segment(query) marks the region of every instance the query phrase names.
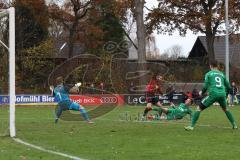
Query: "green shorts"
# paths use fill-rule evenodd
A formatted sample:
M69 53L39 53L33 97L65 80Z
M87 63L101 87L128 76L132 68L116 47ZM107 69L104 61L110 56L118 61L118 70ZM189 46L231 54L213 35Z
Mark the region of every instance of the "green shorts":
M177 109L173 108L169 108L168 111L167 116L167 120L173 120L182 119L183 117L179 112Z
M213 103L218 102L222 108L226 108L227 107L227 103L226 96L218 96L214 95L210 95L206 97L200 102L204 105L200 108L202 109L205 109L212 105Z
M167 120L171 120L175 119L175 114L176 114L174 109L173 108L169 108L171 109L168 109L168 115L167 113L166 117Z

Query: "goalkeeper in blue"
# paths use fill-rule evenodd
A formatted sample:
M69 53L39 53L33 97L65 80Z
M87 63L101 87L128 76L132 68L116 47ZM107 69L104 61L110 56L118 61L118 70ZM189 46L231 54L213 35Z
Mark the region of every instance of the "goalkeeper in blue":
M58 106L56 114L55 123L57 123L62 113L62 111L68 110L72 110L79 111L83 117L85 121L89 123L94 123L90 121L90 120L86 110L82 106L77 103L72 101L69 97L69 93L77 93L79 92L79 88L81 85L81 83L78 83L74 85L65 85L64 82L63 77L58 77L56 80L56 84L58 85L54 88L53 86L50 86L50 89L52 93L52 96L54 96L58 104Z

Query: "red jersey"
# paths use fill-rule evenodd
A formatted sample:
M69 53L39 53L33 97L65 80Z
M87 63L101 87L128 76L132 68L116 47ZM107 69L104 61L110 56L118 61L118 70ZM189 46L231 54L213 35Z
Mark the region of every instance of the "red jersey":
M188 98L192 98L192 93L190 92L188 93L186 93L186 95Z
M146 92L149 93L153 94L157 93L162 94L161 86L161 82L160 82L156 80L152 79L147 85L146 88Z
M146 92L149 93L155 93L156 91L157 81L156 80L152 80L147 84L146 88Z

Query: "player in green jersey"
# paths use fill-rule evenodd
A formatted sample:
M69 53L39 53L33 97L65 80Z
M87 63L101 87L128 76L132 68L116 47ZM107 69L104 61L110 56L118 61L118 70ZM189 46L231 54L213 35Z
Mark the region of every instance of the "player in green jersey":
M154 107L153 110L153 111L157 111L159 113L163 112L164 113L167 115L160 116L159 119L160 120L164 119L167 120L178 120L182 119L187 115L189 115L191 120L192 114L192 112L190 108L188 107L190 106L192 102L191 98L185 97L183 101L184 101L184 103L180 103L178 107L165 108L161 107L162 108L158 107Z
M232 114L231 113L228 108L227 106L227 102L226 97L227 96L230 89L230 85L228 80L227 80L225 76L222 72L218 70L218 65L217 61L212 61L211 63L210 61L210 66L211 72L210 70L207 74L206 72L204 86L201 92L199 93L202 95L208 91L208 96L207 96L202 100L200 105L198 106L196 111L193 116L192 119L191 125L187 127L185 127L185 130L193 130L197 121L199 118L201 112L205 109L212 105L213 103L218 102L225 113L230 122L231 122L233 129L237 129L237 126Z

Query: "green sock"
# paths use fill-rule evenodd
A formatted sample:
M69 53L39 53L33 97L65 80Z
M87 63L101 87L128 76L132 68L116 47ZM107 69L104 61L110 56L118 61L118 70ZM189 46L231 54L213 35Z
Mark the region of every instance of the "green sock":
M225 113L227 117L232 125L232 126L236 125L234 118L230 111L226 111Z
M200 111L196 111L193 116L192 119L191 127L194 127L196 123L199 118L201 112Z

